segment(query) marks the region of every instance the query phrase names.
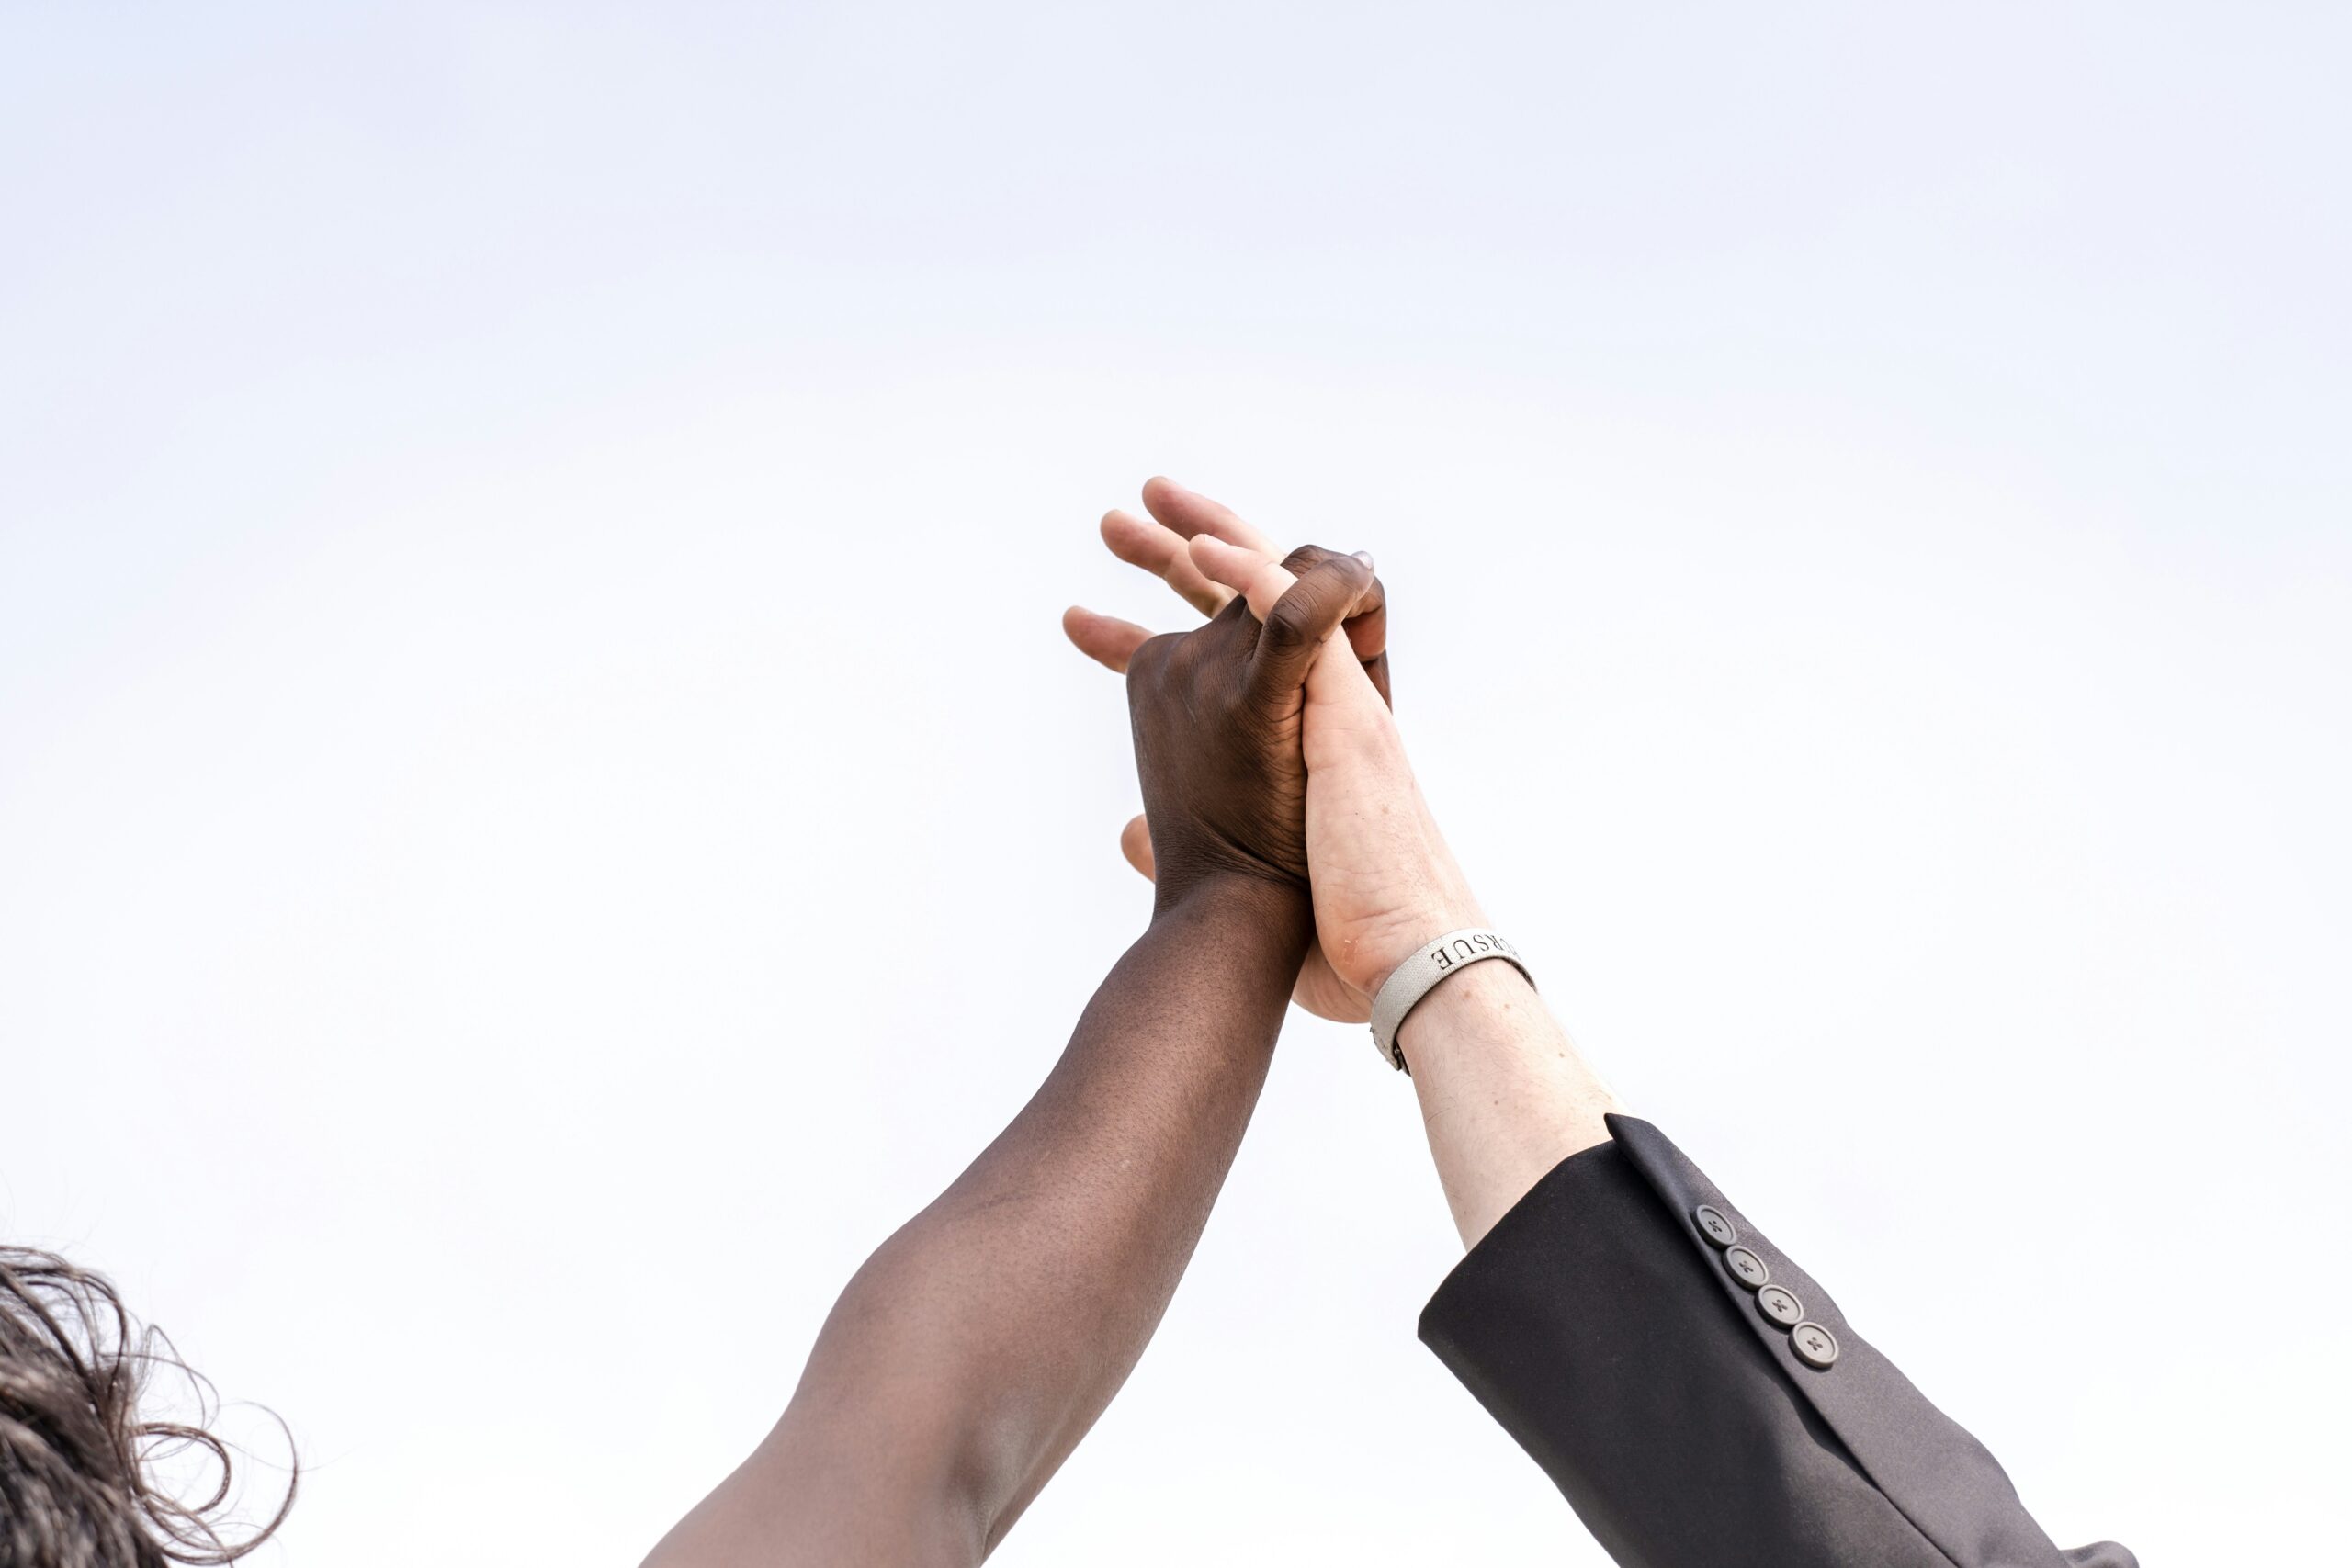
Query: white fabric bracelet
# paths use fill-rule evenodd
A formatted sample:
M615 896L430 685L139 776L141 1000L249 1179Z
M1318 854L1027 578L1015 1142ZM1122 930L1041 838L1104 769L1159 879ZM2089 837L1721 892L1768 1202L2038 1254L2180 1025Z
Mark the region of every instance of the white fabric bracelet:
M1398 1070L1408 1072L1396 1038L1404 1019L1439 983L1461 969L1484 959L1502 959L1515 965L1532 988L1536 983L1515 946L1492 930L1471 928L1448 932L1426 943L1393 971L1374 999L1370 1027L1377 1051Z

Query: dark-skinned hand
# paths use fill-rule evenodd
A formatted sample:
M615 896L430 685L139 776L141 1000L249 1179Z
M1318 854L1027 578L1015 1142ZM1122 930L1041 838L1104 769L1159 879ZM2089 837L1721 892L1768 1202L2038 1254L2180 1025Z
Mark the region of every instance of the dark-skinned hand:
M1305 679L1323 644L1374 581L1372 567L1364 558L1302 551L1288 563L1298 579L1261 624L1238 598L1196 631L1151 637L1131 654L1126 671L1131 721L1160 907L1179 899L1201 878L1222 875L1251 876L1304 892L1309 887L1305 828L1306 777L1302 743Z
M1115 554L1160 576L1212 619L1190 635L1155 637L1140 626L1077 608L1065 616L1065 629L1082 650L1128 677L1131 716L1147 809L1121 837L1127 858L1158 884L1157 908L1165 908L1204 876L1238 874L1274 886L1306 888L1305 810L1306 786L1301 742L1305 677L1323 642L1341 627L1373 684L1385 696L1385 596L1368 560L1309 546L1292 553L1286 563L1299 579L1260 622L1240 597L1192 566L1186 541L1204 535L1259 550L1271 547L1263 536L1220 505L1157 479L1144 490L1151 522L1115 511L1103 519L1102 535ZM1326 1017L1351 1018L1357 1006L1319 947L1310 952L1295 989L1299 1004Z

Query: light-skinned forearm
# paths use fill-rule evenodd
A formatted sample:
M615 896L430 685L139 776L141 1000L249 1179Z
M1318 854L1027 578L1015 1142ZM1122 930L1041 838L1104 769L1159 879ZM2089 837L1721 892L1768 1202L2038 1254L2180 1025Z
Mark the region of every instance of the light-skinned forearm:
M1397 1040L1413 1077L1435 1166L1464 1246L1472 1246L1559 1160L1608 1138L1602 1114L1621 1108L1520 972L1503 961L1481 961L1442 980L1405 1019ZM1324 708L1310 707L1308 825L1324 944L1371 997L1400 958L1446 931L1488 924L1414 779L1394 721L1385 708L1342 686Z
M1445 979L1410 1012L1398 1032L1398 1043L1412 1074L1433 1160L1464 1247L1474 1246L1549 1169L1569 1156L1608 1140L1603 1114L1623 1109L1582 1058L1535 991L1509 963L1487 960Z
M1320 948L1340 985L1367 1008L1395 967L1422 943L1450 930L1487 924L1416 784L1392 712L1350 645L1335 641L1322 649L1306 682L1303 751L1308 773L1306 826ZM1435 1162L1464 1244L1475 1243L1558 1161L1608 1138L1603 1113L1620 1109L1545 1009L1509 964L1482 962L1443 982L1407 1018L1397 1042L1412 1072ZM1186 560L1207 580L1243 593L1253 614L1263 616L1288 590L1294 576L1264 546L1235 542L1212 529L1189 538Z
M1221 876L1169 899L1097 991L1058 1063L1032 1100L942 1196L889 1238L852 1279L824 1325L786 1415L753 1455L655 1550L647 1568L972 1564L989 1551L1106 1406L1152 1334L1193 1250L1255 1105L1311 929L1305 895L1262 879Z

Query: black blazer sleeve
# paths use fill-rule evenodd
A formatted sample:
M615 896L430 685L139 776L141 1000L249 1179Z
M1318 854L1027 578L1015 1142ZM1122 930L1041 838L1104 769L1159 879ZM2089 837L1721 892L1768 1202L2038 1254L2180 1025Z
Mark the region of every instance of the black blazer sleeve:
M1420 1337L1548 1473L1600 1543L1627 1568L2137 1568L2132 1553L2110 1542L2061 1552L2026 1512L1999 1464L1851 1328L1825 1291L1774 1247L1655 1126L1631 1117L1610 1117L1612 1141L1564 1160L1503 1218L1441 1286L1420 1318ZM1725 1259L1795 1296L1810 1361ZM1712 1208L1734 1235L1709 1239L1697 1212ZM1785 1318L1792 1304L1776 1294L1770 1303Z

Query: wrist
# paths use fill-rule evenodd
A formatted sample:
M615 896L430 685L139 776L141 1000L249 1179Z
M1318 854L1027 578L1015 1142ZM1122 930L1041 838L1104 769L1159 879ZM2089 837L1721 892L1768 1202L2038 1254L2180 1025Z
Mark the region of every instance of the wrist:
M1420 1062L1432 1046L1450 1040L1507 1037L1513 1014L1531 1004L1536 992L1525 975L1514 964L1498 961L1471 964L1441 981L1406 1017L1396 1030L1396 1045L1406 1055L1408 1066Z
M1456 873L1449 879L1432 876L1424 896L1399 904L1394 910L1360 925L1348 962L1349 978L1369 996L1376 996L1396 968L1412 956L1422 944L1447 931L1487 926L1487 917Z
M1313 936L1312 905L1308 890L1284 878L1241 870L1213 870L1192 874L1177 882L1161 882L1157 888L1152 919L1155 924L1166 919L1208 919L1234 923L1261 931L1269 941L1293 942L1303 951Z

